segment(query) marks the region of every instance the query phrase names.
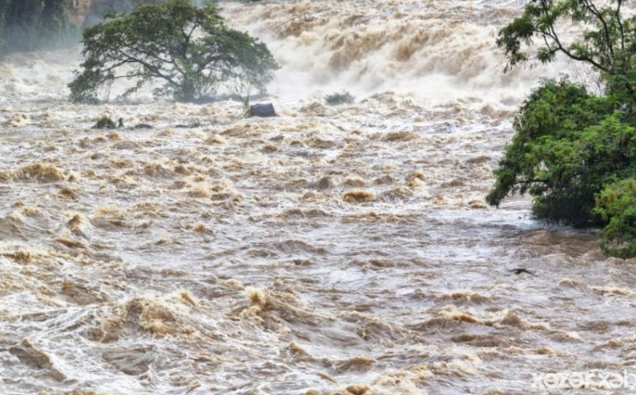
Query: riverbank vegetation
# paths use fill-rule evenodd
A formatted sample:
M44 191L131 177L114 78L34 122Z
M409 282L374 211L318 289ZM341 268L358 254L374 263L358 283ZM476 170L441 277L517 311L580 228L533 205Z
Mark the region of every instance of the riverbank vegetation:
M527 98L517 114L513 124L515 135L495 173L496 183L486 200L497 207L506 196L515 193L529 193L533 198L533 215L540 219L580 227L601 227L601 248L610 255L625 258L636 254L636 18L622 16L626 1L614 0L608 3L590 0L538 0L526 5L523 14L500 31L497 44L504 49L511 67L533 60L548 63L560 55L587 64L598 73L604 87L603 95L594 95L583 86L566 80L547 80ZM558 31L571 20L580 31L567 41ZM533 58L529 49L532 39L538 39L538 50Z
M158 4L140 4L130 13L109 13L103 22L84 30L82 42L84 61L81 65L82 70L70 84L71 100L78 102L96 102L101 90L106 89L117 80L128 80L134 83L123 95L133 93L151 81L161 85L154 89L155 95L172 97L176 101L189 102L206 100L215 96L219 88L224 87L229 90L244 87L254 88L263 94L278 65L265 45L247 34L227 27L215 6L196 7L186 0L171 0Z
M81 37L81 33L84 28L99 23L108 12L130 12L137 5L143 3L158 3L162 0L118 0L94 2L90 8L78 20L71 17L72 12L71 3L67 0L0 0L0 56L15 52L23 52L46 49L52 49L77 44Z
M70 38L79 36L77 28L69 22L66 12L66 0L0 0L0 55L13 52L36 50L46 47L57 47Z

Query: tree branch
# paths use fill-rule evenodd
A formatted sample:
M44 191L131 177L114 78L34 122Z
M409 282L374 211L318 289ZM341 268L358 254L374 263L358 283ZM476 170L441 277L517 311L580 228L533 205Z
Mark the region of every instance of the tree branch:
M605 35L605 38L608 45L607 46L609 50L610 61L613 65L614 61L614 52L612 44L611 35L607 23L603 17L602 12L600 12L594 3L586 0L585 3L592 14L598 18L602 24Z
M168 76L163 74L158 67L152 65L140 59L127 54L120 49L115 50L126 58L132 61L130 62L135 64L135 62L140 64L160 78L161 78L167 81L173 85L178 86L180 85Z
M623 0L618 0L617 8L615 12L615 17L618 24L620 37L621 49L622 53L625 49L625 37L624 28L620 15L621 7L623 3Z

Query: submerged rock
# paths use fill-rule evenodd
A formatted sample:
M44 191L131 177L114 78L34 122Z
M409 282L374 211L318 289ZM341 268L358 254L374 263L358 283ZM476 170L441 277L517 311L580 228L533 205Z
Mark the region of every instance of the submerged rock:
M263 103L261 104L257 104L250 106L249 116L268 117L272 117L276 116L276 112L272 103Z
M115 123L110 117L106 116L102 116L101 118L97 120L96 124L93 127L93 129L113 129L117 128Z

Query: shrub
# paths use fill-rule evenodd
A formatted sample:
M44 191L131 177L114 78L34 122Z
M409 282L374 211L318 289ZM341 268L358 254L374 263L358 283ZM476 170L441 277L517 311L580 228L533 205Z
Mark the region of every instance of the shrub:
M115 129L116 125L114 121L109 117L105 115L100 118L97 121L93 127L95 129Z
M626 258L636 255L636 180L633 178L629 178L607 185L598 196L597 201L597 205L594 211L609 223L601 232L601 248L609 255Z
M626 256L636 250L629 246L636 234L636 228L633 223L633 213L623 209L630 203L636 203L634 196L629 196L632 184L628 182L636 172L636 129L623 119L631 113L621 110L621 101L610 96L602 97L591 96L583 87L564 80L559 82L548 80L527 99L514 121L515 136L495 171L496 181L495 186L486 199L492 205L498 205L510 193L529 193L534 197L532 211L537 218L579 227L592 226L604 226L602 243L606 252L612 255Z
M577 61L585 63L598 72L605 84L605 96L593 96L583 87L564 80L558 81L548 80L532 93L520 109L513 123L515 135L495 173L496 183L486 200L492 205L498 205L510 193L530 193L533 197L533 214L538 218L576 226L603 226L600 245L607 254L623 257L636 256L636 227L635 223L636 189L634 178L636 171L636 33L636 17L625 17L622 8L626 1L618 0L607 2L591 0L534 0L525 4L523 14L500 30L496 45L503 47L508 59L508 68L530 60L534 52L538 61L550 63L559 53ZM560 38L558 24L562 21L572 21L579 34ZM531 42L536 36L542 41L534 51L528 51Z
M351 104L355 102L355 98L352 94L347 91L343 91L342 93L335 93L325 96L325 101L328 105L332 105Z

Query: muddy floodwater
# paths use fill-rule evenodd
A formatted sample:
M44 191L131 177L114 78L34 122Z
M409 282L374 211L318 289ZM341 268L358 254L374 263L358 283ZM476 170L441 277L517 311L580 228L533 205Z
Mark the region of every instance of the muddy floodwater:
M527 198L511 197L498 211L483 202L494 180L492 173L512 135L511 120L522 99L542 77L567 72L580 81L594 77L566 61L503 73L505 60L494 44L497 30L521 10L522 1L414 0L314 1L222 5L230 25L260 36L282 66L266 100L275 103L278 118L245 119L239 102L229 101L197 105L154 100L149 94L93 106L68 103L66 86L80 62L79 49L10 56L0 68L0 394L80 395L197 394L415 395L434 394L630 393L636 386L636 261L604 258L595 233L550 226L531 220ZM356 96L355 104L327 106L323 96L346 89ZM102 115L123 119L125 128L104 131L91 128ZM150 124L153 129L133 129L138 123Z

